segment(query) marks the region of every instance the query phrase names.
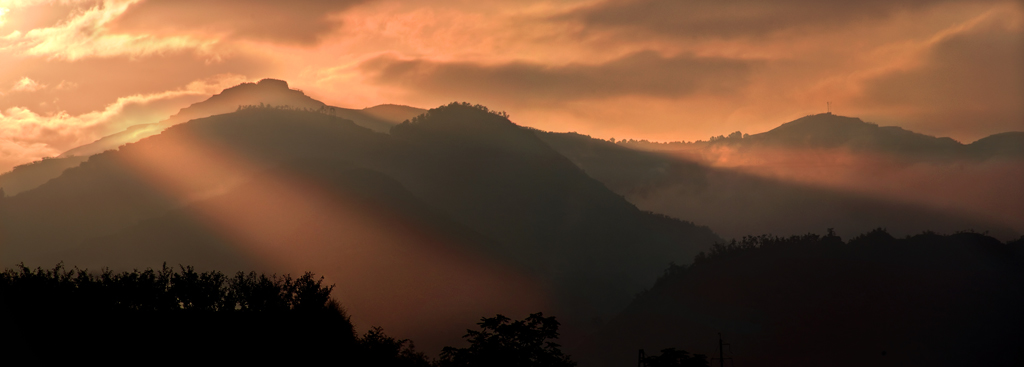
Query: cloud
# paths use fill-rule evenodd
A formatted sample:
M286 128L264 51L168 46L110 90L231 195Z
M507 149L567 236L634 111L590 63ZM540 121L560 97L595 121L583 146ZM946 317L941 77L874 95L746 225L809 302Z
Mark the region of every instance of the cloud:
M921 63L915 67L888 72L866 81L861 103L880 107L889 118L903 118L926 127L933 133L958 135L979 138L985 135L1012 130L1024 132L1024 27L1024 19L1006 16L993 18L959 32L955 32L938 39L927 50Z
M333 15L370 0L303 0L289 1L267 0L145 0L131 5L111 24L114 31L153 34L188 34L219 35L226 37L262 40L284 43L314 44L324 35L338 28L340 24Z
M916 10L939 4L957 2L953 0L905 0L901 1L879 0L846 1L792 0L769 1L753 0L693 0L689 1L669 0L606 0L590 6L582 7L554 17L554 19L576 21L585 25L590 29L607 29L626 30L672 37L698 38L715 37L725 38L740 37L758 37L782 31L801 29L813 29L817 31L840 28L852 22L883 19L901 11Z
M52 26L32 29L26 32L14 31L0 42L0 49L9 53L44 56L53 59L77 60L88 57L108 57L125 55L140 56L156 54L168 51L201 49L210 45L212 41L179 36L156 37L145 34L128 34L111 32L108 25L131 5L140 0L105 0L81 11L76 10L69 14L66 20ZM18 4L24 6L35 4Z
M102 110L76 115L61 112L43 116L25 107L13 107L0 111L0 172L6 171L15 165L26 163L49 156L54 156L64 151L93 141L136 124L157 122L165 119L182 107L205 98L226 88L247 81L243 76L227 74L193 82L179 89L157 93L122 97Z
M10 89L13 91L32 92L44 89L48 86L40 84L33 80L27 77L24 77L14 84L14 86Z
M187 52L168 52L163 54L140 57L121 56L100 58L94 57L76 60L50 59L43 56L31 57L5 57L0 53L0 61L6 69L0 73L0 92L4 92L25 75L48 88L32 93L8 93L0 99L0 110L15 107L27 107L38 113L49 114L65 111L73 116L103 109L123 96L155 94L177 89L189 81L207 79L219 74L233 74L259 76L268 75L267 61L249 55L239 54L223 58L215 62L208 62L198 55Z
M514 62L492 65L463 62L441 62L419 59L404 60L391 56L381 56L364 62L359 66L363 72L368 73L375 82L414 90L419 93L444 95L450 98L465 99L481 97L511 101L544 103L548 102L604 98L620 96L645 96L665 98L676 98L697 93L710 94L722 94L733 93L743 88L752 69L759 62L746 60L702 57L686 54L667 57L648 51L634 53L602 64L581 64L549 65L527 62Z

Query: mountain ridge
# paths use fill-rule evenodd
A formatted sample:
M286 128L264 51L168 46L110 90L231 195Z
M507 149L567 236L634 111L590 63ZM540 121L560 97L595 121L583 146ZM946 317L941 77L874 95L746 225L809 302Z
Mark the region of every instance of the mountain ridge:
M401 222L368 225L366 230L345 225L364 217L349 209L337 211L301 182L323 180L309 175L293 178L252 180L261 172L278 167L287 168L299 160L324 159L347 162L353 167L375 171L402 185L407 191L442 215L488 239L471 241L487 258L520 273L520 277L539 280L537 286L564 316L565 335L580 335L593 328L592 317L609 317L623 307L634 293L650 283L669 261L682 262L720 238L707 227L639 210L539 140L533 133L499 116L468 105L450 105L437 108L422 121L396 129L396 135L381 134L325 112L256 107L190 121L118 149L93 156L83 164L33 190L0 201L0 250L5 260L22 259L31 266L63 261L71 267L75 261L61 256L126 230L134 231L129 242L173 247L159 236L161 232L183 243L225 242L223 248L261 250L315 243L354 246L373 246L372 233L417 237L419 232ZM255 182L242 198L169 217L167 223L146 221L195 203L212 202L238 191L247 182ZM155 259L130 256L131 251L99 250L92 258L122 257L121 264L136 262L141 267ZM282 263L310 256L304 252L273 250L270 258ZM316 240L310 233L343 234L370 231L344 241ZM229 241L196 229L195 223L206 223L227 232ZM449 137L446 132L476 121L484 128ZM144 222L153 228L164 228L158 233L129 230ZM339 197L363 194L336 192ZM492 311L477 309L473 313L486 314ZM317 273L330 273L313 267Z

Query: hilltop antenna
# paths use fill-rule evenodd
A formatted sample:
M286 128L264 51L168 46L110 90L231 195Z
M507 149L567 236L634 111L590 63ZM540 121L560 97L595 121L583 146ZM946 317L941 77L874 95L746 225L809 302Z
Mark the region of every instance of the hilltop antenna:
M827 103L827 114L829 115L833 114L831 112L831 103L829 100Z

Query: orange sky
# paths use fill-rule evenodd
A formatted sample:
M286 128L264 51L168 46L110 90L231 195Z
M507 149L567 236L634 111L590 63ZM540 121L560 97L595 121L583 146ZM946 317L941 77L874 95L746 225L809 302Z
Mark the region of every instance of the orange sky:
M1020 1L865 0L861 1L651 0L512 1L266 0L0 0L0 170L57 154L135 124L159 121L185 106L235 84L270 77L283 79L315 98L337 106L360 108L388 102L428 108L452 101L466 101L509 112L514 122L547 130L580 132L594 136L668 141L701 139L738 130L754 134L807 114L823 112L826 101L832 101L836 113L968 142L993 133L1024 130L1024 4Z

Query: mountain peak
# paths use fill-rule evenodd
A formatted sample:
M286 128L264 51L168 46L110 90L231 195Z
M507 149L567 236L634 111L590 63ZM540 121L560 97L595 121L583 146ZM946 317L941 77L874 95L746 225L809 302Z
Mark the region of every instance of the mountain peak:
M830 112L806 116L786 123L765 133L751 135L751 142L755 143L797 147L808 147L829 148L846 147L858 150L872 150L908 153L941 152L946 155L963 146L951 138L939 138L914 132L895 126L882 126L864 121L859 118L835 115Z
M435 142L440 146L473 146L490 151L531 152L543 154L551 153L551 149L532 133L510 121L506 113L491 110L481 105L454 102L433 109L393 127L390 134L404 139Z
M289 89L288 83L283 80L274 79L270 78L266 78L259 81L257 85L262 87L282 89Z

